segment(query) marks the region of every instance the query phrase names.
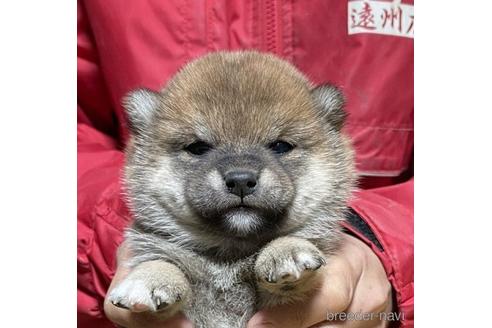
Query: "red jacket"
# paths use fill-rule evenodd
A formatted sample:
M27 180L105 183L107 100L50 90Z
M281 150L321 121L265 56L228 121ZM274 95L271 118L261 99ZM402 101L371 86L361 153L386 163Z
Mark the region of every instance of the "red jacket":
M331 82L341 87L346 95L349 117L346 130L353 138L362 188L355 196L351 206L367 224L375 238L368 238L366 233L350 224L346 228L369 244L379 257L394 288L398 309L404 316L401 327L413 327L413 181L411 177L413 149L413 38L408 37L413 31L413 14L408 12L410 2L403 1L404 10L388 1L313 0L304 2L288 0L242 1L210 0L182 1L174 0L152 1L91 0L78 2L78 316L80 327L113 327L103 314L103 298L114 273L116 248L122 240L122 232L131 219L121 195L120 174L124 157L122 151L128 134L121 99L128 91L138 87L146 87L157 90L186 62L207 52L222 49L257 49L274 53L292 62L315 83ZM384 35L391 27L396 35Z

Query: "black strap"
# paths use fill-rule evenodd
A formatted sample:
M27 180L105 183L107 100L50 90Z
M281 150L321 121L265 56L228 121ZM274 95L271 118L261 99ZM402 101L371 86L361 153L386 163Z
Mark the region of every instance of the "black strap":
M381 244L368 224L352 209L350 209L347 215L346 219L348 223L376 246L380 251L384 251L384 250Z

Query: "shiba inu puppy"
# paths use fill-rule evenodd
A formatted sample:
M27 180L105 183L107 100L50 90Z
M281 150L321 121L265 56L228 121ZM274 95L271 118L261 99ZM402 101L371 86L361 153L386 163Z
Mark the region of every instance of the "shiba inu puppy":
M109 299L116 305L135 311L145 310L167 318L181 310L198 328L243 327L258 308L301 300L317 285L320 268L339 247L341 232L340 223L343 219L355 180L352 151L348 140L341 132L345 117L343 96L335 87L328 85L314 87L293 65L271 55L254 52L219 52L210 54L189 63L174 76L160 93L142 89L131 92L125 100L132 137L128 145L125 178L129 202L135 217L134 225L126 232L126 242L132 254L130 274L112 290Z

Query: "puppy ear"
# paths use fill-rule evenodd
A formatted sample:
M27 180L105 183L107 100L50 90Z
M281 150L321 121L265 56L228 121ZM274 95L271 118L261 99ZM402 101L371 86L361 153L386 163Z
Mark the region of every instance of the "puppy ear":
M322 117L338 131L341 130L346 119L347 115L344 109L345 101L343 95L339 89L332 85L327 84L316 87L312 91L313 97L318 105L318 107L321 112Z
M153 115L160 101L160 94L145 88L141 88L130 92L123 98L123 105L127 112L129 121L129 125L131 132L137 135L145 131L151 121Z

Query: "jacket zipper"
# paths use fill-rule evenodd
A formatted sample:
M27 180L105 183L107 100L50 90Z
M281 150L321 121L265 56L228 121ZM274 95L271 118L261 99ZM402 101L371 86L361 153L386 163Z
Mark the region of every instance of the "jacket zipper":
M261 28L261 38L262 40L261 49L265 51L275 53L273 54L281 55L280 42L279 38L280 32L280 24L278 22L279 0L258 0L259 8L259 16L262 20L260 24Z

